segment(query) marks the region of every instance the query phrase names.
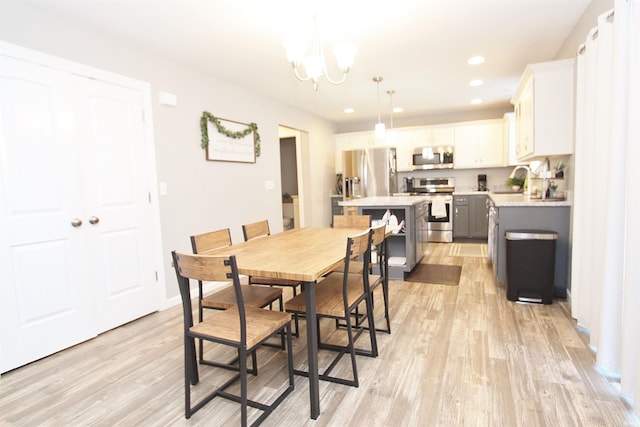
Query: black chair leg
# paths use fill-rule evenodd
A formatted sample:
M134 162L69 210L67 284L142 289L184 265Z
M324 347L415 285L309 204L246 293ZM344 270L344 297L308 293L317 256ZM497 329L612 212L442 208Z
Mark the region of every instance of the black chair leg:
M352 327L350 317L348 314L345 319L346 321L346 326L348 335L349 345L349 350L351 358L352 369L353 373L353 383L355 387L359 387L359 382L357 368L355 348L355 344L354 340Z
M241 423L242 427L246 427L248 414L247 413L247 372L246 368L247 356L245 349L239 349L238 352L239 352L240 372L240 393L241 415ZM255 357L255 352L253 352L253 353Z
M375 324L372 303L373 298L371 293L369 293L366 299L367 310L366 317L367 315L369 333L372 353L373 357L377 357L378 355L377 341Z

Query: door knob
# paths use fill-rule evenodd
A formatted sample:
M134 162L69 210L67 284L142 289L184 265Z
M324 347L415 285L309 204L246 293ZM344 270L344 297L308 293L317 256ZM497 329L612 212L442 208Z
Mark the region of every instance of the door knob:
M99 218L95 216L91 216L89 219L90 224L94 225L98 223L99 223L100 219Z
M76 228L80 227L82 224L82 220L78 218L75 218L71 220L71 225Z

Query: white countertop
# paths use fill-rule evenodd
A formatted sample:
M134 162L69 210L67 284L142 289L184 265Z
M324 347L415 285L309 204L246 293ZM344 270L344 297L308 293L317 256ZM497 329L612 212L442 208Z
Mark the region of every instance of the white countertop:
M378 197L368 197L358 198L351 200L337 202L341 206L363 207L378 206L412 206L426 201L426 196L380 196Z
M571 206L571 202L567 200L552 199L542 200L538 198L533 198L521 193L508 193L504 194L489 192L489 197L497 207L556 207Z
M484 195L488 196L490 192L486 191L470 190L468 191L454 191L453 195L455 196L458 195Z

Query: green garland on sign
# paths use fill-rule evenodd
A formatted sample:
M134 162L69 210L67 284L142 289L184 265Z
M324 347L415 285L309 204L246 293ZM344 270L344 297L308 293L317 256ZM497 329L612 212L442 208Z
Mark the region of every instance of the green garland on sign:
M219 133L233 139L241 139L255 132L255 153L256 157L259 157L261 152L260 140L260 136L258 132L258 128L256 123L250 123L245 130L235 132L229 130L223 126L220 120L207 111L204 111L200 120L201 132L202 137L201 142L201 148L206 149L209 144L209 139L207 129L208 122L214 123Z

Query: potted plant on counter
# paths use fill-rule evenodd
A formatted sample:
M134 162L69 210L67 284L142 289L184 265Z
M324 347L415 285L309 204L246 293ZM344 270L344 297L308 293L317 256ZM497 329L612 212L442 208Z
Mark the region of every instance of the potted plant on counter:
M517 192L521 191L524 184L525 180L524 178L516 177L511 177L507 179L506 184L511 187L513 191Z

